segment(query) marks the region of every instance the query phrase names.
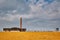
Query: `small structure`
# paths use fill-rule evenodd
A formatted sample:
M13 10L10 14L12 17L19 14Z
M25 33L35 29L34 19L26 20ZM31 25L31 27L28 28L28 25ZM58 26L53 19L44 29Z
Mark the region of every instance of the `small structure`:
M22 28L22 16L20 19L20 28L15 27L9 28L3 28L3 31L26 31L26 28Z
M56 31L59 31L59 28L56 28Z

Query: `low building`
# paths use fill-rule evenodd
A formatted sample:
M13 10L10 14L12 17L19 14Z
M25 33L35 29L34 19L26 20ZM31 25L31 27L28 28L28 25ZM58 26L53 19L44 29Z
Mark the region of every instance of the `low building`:
M10 31L26 31L26 28L21 29L19 28L14 27L12 28L3 28L3 31L7 32L6 31L12 32Z
M26 28L22 28L22 16L20 19L20 28L15 27L9 28L3 28L3 31L7 32L5 31L11 31L9 32L14 31L26 31Z

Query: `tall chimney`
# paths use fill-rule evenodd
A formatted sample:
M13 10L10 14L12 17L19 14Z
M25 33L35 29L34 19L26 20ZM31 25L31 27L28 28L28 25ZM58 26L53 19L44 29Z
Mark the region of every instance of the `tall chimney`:
M20 17L20 28L22 31L22 17Z

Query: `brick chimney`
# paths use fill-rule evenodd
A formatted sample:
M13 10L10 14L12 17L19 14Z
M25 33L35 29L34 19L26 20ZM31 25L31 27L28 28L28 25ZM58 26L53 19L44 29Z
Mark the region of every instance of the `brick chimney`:
M20 17L20 28L22 31L22 17Z

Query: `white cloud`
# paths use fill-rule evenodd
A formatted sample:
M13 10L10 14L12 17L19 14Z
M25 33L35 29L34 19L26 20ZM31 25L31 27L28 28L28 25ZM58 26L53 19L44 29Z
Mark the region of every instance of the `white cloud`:
M55 18L55 17L58 18L59 16L56 16L56 15L60 15L60 10L59 10L60 8L58 7L59 6L59 3L55 1L55 2L51 3L51 4L48 4L42 0L40 0L36 5L34 3L35 2L34 0L31 0L32 3L29 3L28 7L30 7L30 10L29 10L28 14L25 13L23 14L23 13L18 13L18 8L21 9L19 8L20 7L20 4L16 10L8 11L8 13L10 12L10 14L7 15L7 17L4 16L3 19L6 19L6 18L8 19L8 18L10 18L9 20L14 20L15 18L19 18L21 15L23 18L34 18L37 17L37 18L43 18L43 19L52 19ZM24 8L22 7L22 11L26 9L24 9L25 7ZM58 12L55 11L55 10L58 10ZM44 8L41 7L44 6ZM14 13L14 15L11 14ZM40 3L40 2L42 2ZM44 5L45 5L45 6ZM21 10L20 11L21 11ZM58 12L59 12L59 13Z
M40 4L37 5L32 5L30 6L31 7L31 11L32 13L34 12L34 13L36 13L36 15L38 15L39 18L39 16L43 18L48 18L48 19L52 19L55 18L55 15L57 17L56 15L60 15L60 13L58 13L60 11L59 9L60 9L59 7L60 7L58 2L55 1L55 2L51 3L51 4L47 4L47 3L45 4L45 2L42 3L41 7ZM42 8L43 5L45 5L45 8ZM55 10L57 10L56 12ZM58 6L59 6L59 7ZM34 15L35 15L35 14Z
M0 17L0 20L12 21L14 21L17 17L19 19L21 17L24 19L29 19L33 17L33 15L31 14L26 14L22 15L18 14L14 15L10 14L6 14L6 17Z
M50 26L55 26L56 27L56 24L57 26L60 26L59 24L60 22L58 21L59 19L58 18L60 18L60 3L56 1L53 2L51 4L48 4L47 2L44 2L44 0L39 0L39 2L37 2L36 4L34 4L35 3L35 0L30 0L27 3L24 2L24 0L22 1L22 0L19 1L18 0L16 1L16 0L14 1L14 0L8 0L8 1L6 1L5 2L2 0L3 6L0 6L1 9L1 13L0 14L2 14L3 15L4 14L4 16L0 16L0 20L5 20L5 21L9 21L10 22L10 21L14 21L15 19L19 19L20 17L23 17L23 19L26 19L27 20L27 19L32 19L32 21L31 20L28 20L28 23L32 24L32 25L30 25L31 26L35 27L37 25L39 27L41 26L41 27L43 26L43 27L49 26L50 27ZM57 20L53 21L53 19L57 19ZM1 3L0 5L2 5ZM29 26L29 25L26 25ZM6 3L4 4L4 3ZM38 18L36 19L36 18ZM37 22L35 23L35 22ZM18 1L18 2L17 1ZM36 27L37 28L37 27Z
M0 4L5 2L7 0L0 0Z

